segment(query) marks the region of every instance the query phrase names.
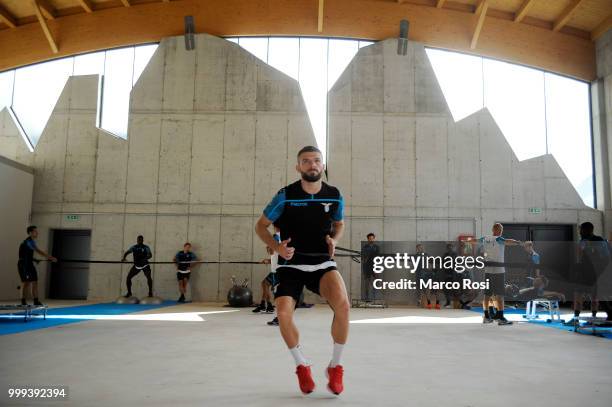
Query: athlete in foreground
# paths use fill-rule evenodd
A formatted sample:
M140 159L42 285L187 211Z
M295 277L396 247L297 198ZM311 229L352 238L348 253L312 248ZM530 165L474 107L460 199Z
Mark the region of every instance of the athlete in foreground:
M293 319L294 310L304 286L311 291L323 297L328 303L334 313L331 329L332 338L334 342L332 358L326 370L329 381L328 390L337 395L343 391L343 368L341 364L341 355L347 340L349 323L349 304L345 284L333 259L337 241L341 238L344 226L343 219L343 200L339 190L321 181L324 168L321 152L315 147L307 146L298 152L296 169L301 175L301 179L281 189L264 210L256 225L256 232L263 242L279 254L277 273L279 283L275 293L275 299L281 334L293 357L297 367L296 371L301 391L305 394L311 393L315 387L309 364L303 355L299 340L299 333ZM268 228L273 224L281 231L281 242L276 242Z

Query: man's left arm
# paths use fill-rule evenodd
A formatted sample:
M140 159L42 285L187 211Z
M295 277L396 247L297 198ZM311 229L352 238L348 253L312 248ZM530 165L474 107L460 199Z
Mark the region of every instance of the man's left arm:
M519 246L523 245L523 242L519 241L520 240L510 239L504 239L504 244L507 246Z
M344 229L343 212L344 214L344 202L342 197L340 194L338 203L335 209L332 214L331 218L332 222L332 229L330 235L326 236L326 240L328 245L330 257L333 257L335 253L335 248L338 241L342 238Z

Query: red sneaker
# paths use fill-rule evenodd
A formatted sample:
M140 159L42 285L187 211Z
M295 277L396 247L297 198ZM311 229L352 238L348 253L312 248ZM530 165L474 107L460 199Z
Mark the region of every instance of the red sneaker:
M298 377L299 385L300 389L303 394L308 394L314 391L315 387L315 384L312 378L310 366L298 365L296 369L296 373Z
M441 308L440 304L436 304L435 307L435 309L440 310L438 309L442 309Z
M340 364L335 367L328 367L326 371L326 375L328 379L328 384L327 386L329 391L338 396L343 390L343 368Z
M427 304L426 308L428 309L432 309L432 304Z

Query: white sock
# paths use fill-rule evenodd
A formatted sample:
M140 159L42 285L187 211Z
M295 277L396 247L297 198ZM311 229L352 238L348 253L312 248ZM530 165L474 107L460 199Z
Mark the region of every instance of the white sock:
M296 364L296 366L303 365L308 366L308 364L302 352L301 346L297 345L296 347L288 349L293 357Z
M329 366L333 368L340 364L341 356L344 346L344 344L342 344L334 343L333 348L333 354L332 359Z

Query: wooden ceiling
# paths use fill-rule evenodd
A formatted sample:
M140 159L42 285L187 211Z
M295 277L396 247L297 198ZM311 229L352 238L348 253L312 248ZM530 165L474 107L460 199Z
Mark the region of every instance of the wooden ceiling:
M297 35L358 38L376 40L398 36L400 19L410 20L410 38L431 46L487 56L540 68L585 80L592 80L596 78L594 41L612 27L612 0L91 0L0 0L0 71L59 57L121 46L157 41L166 36L183 34L183 16L194 15L197 31L223 36L242 35Z

